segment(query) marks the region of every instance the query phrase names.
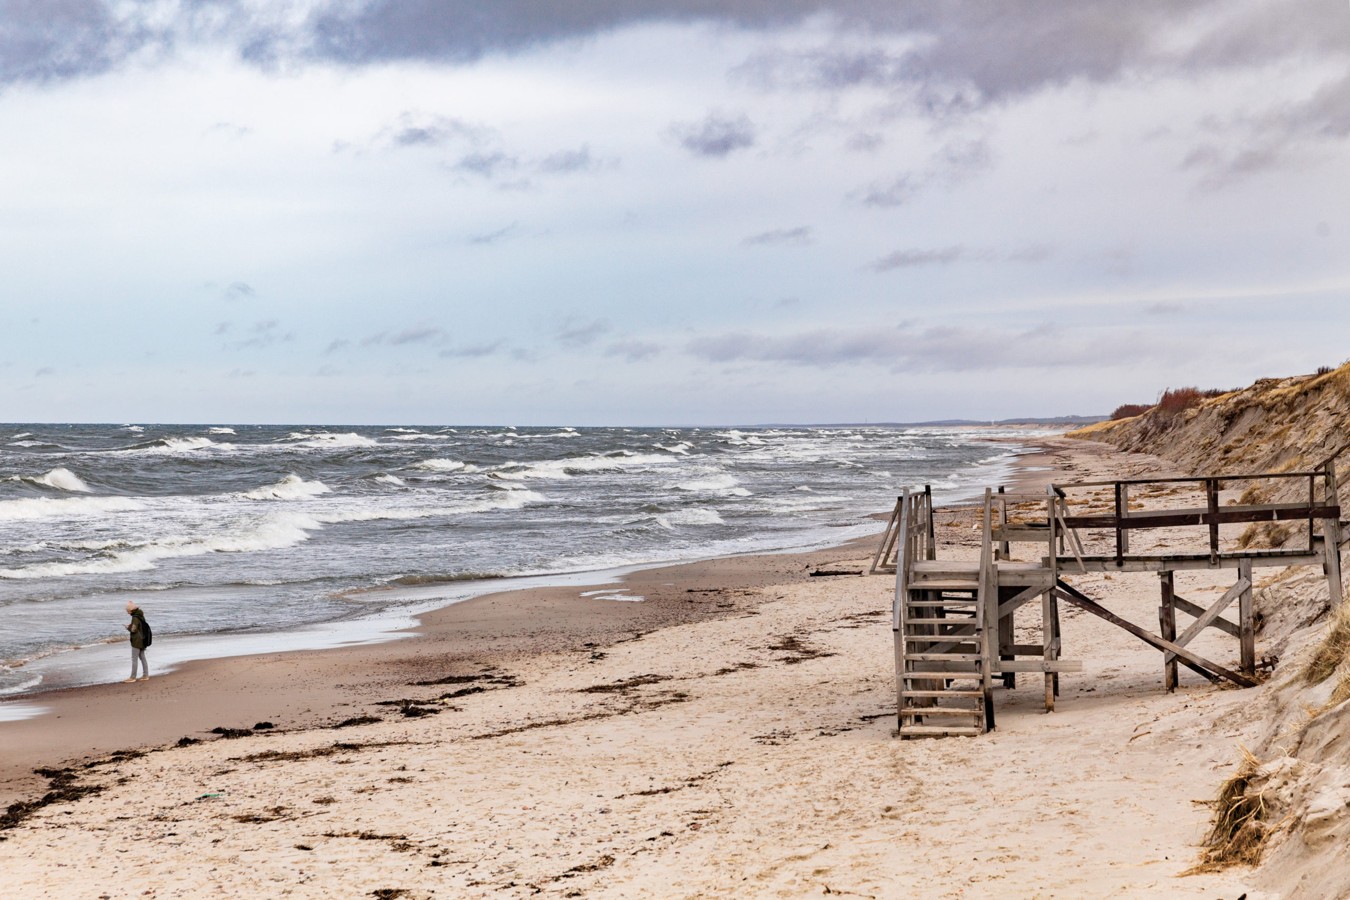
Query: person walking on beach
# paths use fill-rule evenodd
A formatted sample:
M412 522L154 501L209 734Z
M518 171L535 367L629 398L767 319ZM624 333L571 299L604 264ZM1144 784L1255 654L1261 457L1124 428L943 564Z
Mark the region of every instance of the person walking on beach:
M130 639L132 658L131 676L123 682L128 683L140 680L148 680L149 676L145 652L145 648L151 644L152 634L143 612L133 601L127 601L126 610L131 615L131 620L125 626L130 633ZM137 679L138 661L143 674Z

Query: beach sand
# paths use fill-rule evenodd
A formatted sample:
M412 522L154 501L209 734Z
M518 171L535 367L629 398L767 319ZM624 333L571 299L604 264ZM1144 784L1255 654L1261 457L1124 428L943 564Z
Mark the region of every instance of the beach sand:
M868 540L830 551L725 559L635 573L624 584L640 603L582 597L583 587L484 596L428 615L413 639L369 646L208 661L142 683L105 685L42 695L50 715L0 725L0 771L6 801L38 798L49 784L33 767L72 767L53 783L71 796L87 785L99 792L46 805L0 835L4 885L12 896L165 897L758 896L987 897L1173 896L1238 897L1248 872L1180 876L1195 863L1213 796L1252 730L1252 692L1215 688L1183 669L1181 690L1165 694L1159 654L1096 617L1064 611L1065 658L1083 660L1084 672L1064 676L1057 712L1045 714L1039 677L996 692L997 730L978 738L896 740L890 608L893 576L810 576L813 569L863 571L876 544ZM1118 454L1100 445L1050 439L1022 460L1021 485L1163 471L1160 460ZM1075 582L1145 626L1156 619L1157 580L1082 576ZM977 539L973 509L943 511L939 540L971 552ZM1192 646L1228 660L1237 647L1206 636ZM248 729L261 721L275 727L233 737L208 734L211 728ZM1197 580L1186 589L1201 601L1223 586Z

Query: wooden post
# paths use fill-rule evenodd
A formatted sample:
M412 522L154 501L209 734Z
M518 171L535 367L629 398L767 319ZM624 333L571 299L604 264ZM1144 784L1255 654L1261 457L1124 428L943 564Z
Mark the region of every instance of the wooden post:
M1004 486L1000 485L998 488L999 500L999 523L1002 534L1006 537L1006 531L1008 523L1008 518L1007 499ZM1002 540L999 545L999 559L1006 560L1010 558L1010 546L1008 540Z
M903 726L904 695L905 681L904 642L906 629L905 604L908 589L909 565L908 551L909 509L909 492L907 488L897 502L897 532L898 538L896 572L896 582L893 604L893 627L895 643L896 690L897 700L897 729Z
M1239 613L1240 671L1244 674L1250 676L1254 675L1256 662L1253 607L1252 562L1250 558L1245 558L1239 561L1238 571L1239 581L1245 581L1247 586L1238 597Z
M1176 640L1176 614L1174 572L1169 570L1160 572L1162 604L1159 608L1160 630L1161 637L1170 642ZM1175 659L1168 661L1165 654L1164 673L1164 687L1169 692L1174 691L1178 684L1178 665Z
M1122 518L1128 518L1130 514L1127 484L1120 484L1122 502L1119 514ZM1129 554L1129 529L1120 528L1120 532L1122 549L1124 554Z
M1341 535L1339 518L1323 520L1324 554L1324 568L1328 583L1331 608L1336 610L1343 601L1342 572L1340 553ZM1326 504L1339 506L1338 482L1334 459L1330 459L1325 465L1325 478Z
M1017 635L1012 628L1012 611L1004 615L1001 610L998 615L999 623L999 660L1015 660L1017 654L1012 649L1012 645L1017 639ZM1017 672L1009 672L1004 669L1003 676L1003 686L1011 690L1017 686ZM999 606L1003 607L1003 594L1004 588L999 587ZM1010 587L1006 589L1017 594L1017 588Z
M935 525L933 510L931 485L926 484L924 488L926 515L926 527L927 545L926 560L936 560Z
M1114 489L1115 515L1116 519L1115 532L1115 548L1116 564L1118 568L1123 567L1123 559L1125 551L1125 541L1123 524L1124 506L1124 485L1120 482L1115 482Z
M1212 566L1218 566L1219 544L1219 527L1218 520L1219 498L1219 479L1210 478L1205 480L1209 521L1210 560Z

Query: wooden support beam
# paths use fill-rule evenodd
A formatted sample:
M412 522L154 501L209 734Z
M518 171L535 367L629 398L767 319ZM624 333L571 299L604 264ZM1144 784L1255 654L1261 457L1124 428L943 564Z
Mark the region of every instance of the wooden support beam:
M1250 579L1239 576L1238 582L1232 587L1218 600L1212 605L1175 640L1176 644L1184 647L1196 636L1207 627L1238 597L1245 592L1249 592L1252 586ZM1166 653L1164 658L1168 663L1174 658L1171 653Z
M890 553L894 550L899 532L898 525L901 513L901 506L903 502L903 496L897 499L884 533L882 543L873 559L868 574L874 574L889 566Z
M1205 608L1188 600L1174 593L1173 597L1175 608L1197 618L1205 613ZM1215 628L1235 637L1240 637L1240 627L1221 616L1212 621L1209 627Z
M1174 573L1170 571L1160 573L1162 602L1159 608L1160 633L1164 640L1174 641L1176 637L1176 603ZM1164 686L1166 691L1173 692L1178 684L1178 669L1175 658L1169 659L1164 655Z
M1067 601L1118 626L1159 650L1174 653L1179 662L1211 681L1216 681L1218 675L1244 687L1254 687L1258 685L1255 681L1208 660L1185 648L1151 633L1109 611L1065 582L1059 581L1055 593Z
M1252 575L1250 562L1246 561L1244 567L1239 568L1239 584L1245 583L1246 587L1239 594L1239 619L1240 669L1246 676L1254 676L1256 664L1253 604Z
M1046 589L1040 586L1033 586L1025 589L1010 599L999 604L997 615L1000 620L1010 615L1017 609L1037 596L1044 593Z
M1080 672L1084 669L1082 661L1062 660L1030 659L999 661L1000 671L1005 672L1042 672L1048 674L1062 672ZM1050 704L1053 710L1053 697Z

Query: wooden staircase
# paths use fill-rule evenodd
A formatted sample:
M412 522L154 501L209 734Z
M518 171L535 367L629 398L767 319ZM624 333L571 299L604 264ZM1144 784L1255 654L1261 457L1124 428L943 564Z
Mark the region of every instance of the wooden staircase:
M900 737L978 735L992 728L993 714L984 618L984 580L978 562L915 560L906 567L905 584L897 586L896 618L899 715L898 730Z

